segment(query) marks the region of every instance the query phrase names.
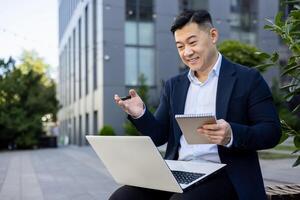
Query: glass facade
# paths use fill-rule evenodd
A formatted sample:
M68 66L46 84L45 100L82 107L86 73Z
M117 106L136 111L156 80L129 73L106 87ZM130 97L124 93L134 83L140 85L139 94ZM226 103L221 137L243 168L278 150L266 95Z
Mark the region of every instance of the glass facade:
M208 0L180 0L179 3L179 8L180 10L193 9L195 10L200 9L205 9L207 10L209 5L207 4L209 3Z
M88 63L89 57L88 45L89 41L88 39L89 37L88 38L89 30L89 13L88 4L85 8L85 94L87 95L89 92L89 78L88 69L89 61Z
M97 65L97 0L93 0L93 5L92 3L93 9L93 49L92 47L93 53L93 88L94 90L97 89L97 72L98 74Z
M79 85L79 98L83 97L82 96L82 77L81 64L82 66L81 61L82 54L81 47L81 30L82 32L81 27L81 18L79 18L78 25L78 64L79 68L78 66Z
M80 3L80 0L61 0L59 6L59 39L60 41L66 29L74 11L79 3Z
M93 114L93 134L96 135L98 134L98 111L94 111Z
M73 66L73 70L74 74L73 81L73 99L75 103L76 100L76 73L77 75L76 70L76 53L75 55L76 51L76 31L74 27L73 34L73 47L72 52L73 64L72 62Z
M146 78L146 83L151 86L155 84L155 70L154 35L153 0L126 0L126 11L125 34L125 84L128 86L134 86L139 85L138 78L143 73Z
M257 0L231 0L230 11L230 18L229 20L231 32L230 30L230 37L233 39L241 41L247 43L255 45L256 43L257 18L258 14L257 13L258 8L258 4Z

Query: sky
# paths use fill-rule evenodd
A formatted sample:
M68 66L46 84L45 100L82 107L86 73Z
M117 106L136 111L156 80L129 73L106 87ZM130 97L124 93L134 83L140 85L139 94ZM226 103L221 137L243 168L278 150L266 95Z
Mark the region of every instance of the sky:
M50 65L50 73L53 78L57 77L56 73L58 64L58 0L0 0L0 58L7 60L11 56L18 61L23 50L35 50L38 54L38 55L44 59L46 63Z

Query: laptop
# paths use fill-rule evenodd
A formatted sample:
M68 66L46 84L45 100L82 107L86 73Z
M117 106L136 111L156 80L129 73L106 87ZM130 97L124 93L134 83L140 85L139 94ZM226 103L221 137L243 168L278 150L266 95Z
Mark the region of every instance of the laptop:
M171 192L182 193L193 185L199 182L224 167L225 164L207 162L187 161L164 160L156 147L150 137L146 136L86 136L88 141L107 169L116 182L123 185L128 185L159 190L167 191Z

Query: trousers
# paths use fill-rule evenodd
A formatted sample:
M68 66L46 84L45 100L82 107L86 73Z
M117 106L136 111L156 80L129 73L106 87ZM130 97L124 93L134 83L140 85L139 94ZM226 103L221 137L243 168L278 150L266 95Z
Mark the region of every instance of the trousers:
M237 200L238 197L230 180L225 170L221 170L221 171L213 175L212 175L196 184L189 189L183 193L176 193L163 191L124 185L117 190L110 196L109 200Z

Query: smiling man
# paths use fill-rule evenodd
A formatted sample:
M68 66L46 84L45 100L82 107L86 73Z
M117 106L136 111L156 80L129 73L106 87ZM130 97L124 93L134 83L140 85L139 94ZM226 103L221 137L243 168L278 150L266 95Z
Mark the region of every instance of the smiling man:
M116 94L114 98L117 104L128 114L131 121L142 134L150 136L157 146L168 142L165 159L178 160L215 162L228 164L224 170L208 178L191 189L181 194L172 193L129 186L124 186L120 188L111 196L110 200L126 199L130 200L137 199L227 199L266 199L262 177L256 150L274 147L278 142L281 136L279 119L273 103L270 91L262 76L254 69L249 68L230 62L219 53L216 47L219 33L213 26L210 14L204 10L194 11L189 9L178 16L171 28L179 54L183 62L188 66L189 70L167 81L160 100L160 104L154 115L150 113L137 93L133 90L128 91L132 98L124 101ZM204 144L188 145L175 119L175 114L200 114L203 113L210 113L217 116L217 124L205 125L198 129L198 134L205 134L209 139L211 144Z

